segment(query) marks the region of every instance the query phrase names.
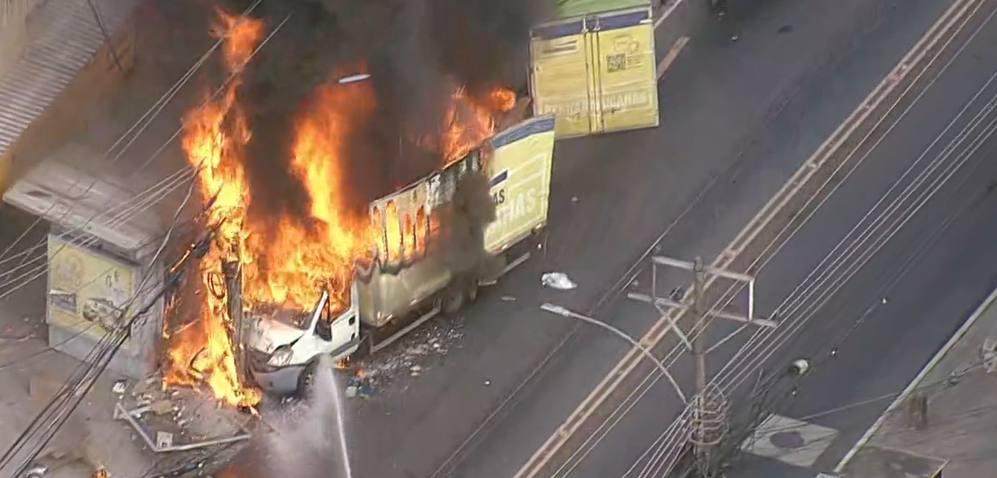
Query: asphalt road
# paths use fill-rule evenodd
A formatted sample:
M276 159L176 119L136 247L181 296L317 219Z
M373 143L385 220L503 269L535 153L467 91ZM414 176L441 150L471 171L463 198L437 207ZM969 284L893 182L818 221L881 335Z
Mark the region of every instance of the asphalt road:
M757 307L763 316L778 310L784 323L803 324L799 332L789 335L766 363L766 375L776 373L794 358L806 357L818 363L815 372L798 382L778 386L779 396L791 385L798 387L798 396L780 401L774 412L836 430L836 437L799 445L819 456L811 466L801 467L782 462L793 453L787 448L774 459L745 454L737 457L729 477L813 477L819 471L830 471L885 407L997 284L997 228L992 220L997 211L997 166L992 159L997 143L985 132L997 115L990 111L975 128L966 129L972 119L997 92L997 84L990 84L973 104L968 102L994 75L997 55L990 47L997 38L997 25L984 22L997 3L988 1L968 30L981 27L979 35L967 43L964 35L952 48L966 47L917 103L905 102L910 111L758 276ZM667 427L654 418L675 415L661 404L669 399L667 387L651 391L575 469L570 476L639 476L653 460L644 454ZM811 270L830 279L819 288L830 294L815 293L797 313L779 305L797 289L815 283ZM740 336L710 359L711 368L716 372L745 341ZM855 247L838 269L823 259L842 241ZM914 192L889 214L890 221L874 226L876 219L909 190ZM736 413L745 410L747 405L740 388L729 397ZM688 377L690 365L679 362L674 373ZM849 273L844 272L868 253L868 261ZM925 201L917 210L907 208L919 198ZM753 386L757 377L748 375L744 385ZM917 186L921 173L933 178ZM895 228L896 233L887 239L883 234ZM847 245L836 256L846 258ZM862 240L864 230L876 231ZM967 133L961 143L957 141L963 130Z
M740 3L721 21L711 23L692 33L692 40L661 83L662 125L657 129L558 143L549 236L542 257L514 272L465 314L460 343L414 378L402 374L365 401L350 401L347 430L356 475L385 477L471 476L478 478L511 476L626 351L626 344L600 331L585 329L571 337L548 362L544 359L578 325L537 310L538 304L549 301L607 320L637 336L651 324L652 311L626 301L602 300L643 252L667 229L661 248L671 256L714 256L896 62L946 5L926 0L908 1L898 10L887 0L847 0L821 3L770 0ZM614 438L578 472L582 476L619 476L642 450L636 445L657 432L642 412L635 434ZM580 286L573 292L552 292L539 289L539 274L547 269L567 272ZM658 387L662 400L675 400L668 388ZM254 467L247 452L243 465Z
M923 154L923 166L936 160L945 162L939 171L963 162L887 245L810 319L815 324L804 331L781 356L783 361L792 356L813 356L821 364L814 373L799 382L799 395L777 407L778 414L806 420L839 431L835 439L813 445L817 449L826 447L812 468L829 472L893 399L909 382L997 284L997 226L992 219L997 215L997 163L993 160L997 147L997 139L990 137L997 114L987 110L974 128L970 120L997 96L997 81L985 86L997 72L997 54L992 47L997 38L997 22L984 18L997 10L997 2L986 3L978 21L981 30L932 89L875 152L850 191L827 204L826 218L849 211L890 174L888 168L898 171ZM810 477L815 473L772 460L748 455L732 476ZM809 266L803 249L795 257L787 254L771 273L782 278L802 278L800 268ZM817 224L798 241L818 245L838 238L822 236ZM838 350L835 358L827 358L828 341ZM956 140L949 157L942 151ZM958 144L957 135L966 130L964 140Z

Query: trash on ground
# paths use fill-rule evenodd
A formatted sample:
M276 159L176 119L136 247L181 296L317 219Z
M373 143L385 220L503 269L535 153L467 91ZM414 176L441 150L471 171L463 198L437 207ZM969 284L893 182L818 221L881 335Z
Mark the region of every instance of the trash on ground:
M577 284L570 280L566 274L559 272L550 272L542 274L542 286L560 290L569 290L577 288Z
M512 296L502 296L501 299L502 301L507 302L512 302L516 301L516 298Z
M351 383L357 385L360 391L358 395L364 396L363 384L370 384L371 394L375 389L379 392L388 388L392 382L406 383L431 369L453 349L460 347L463 339L463 317L443 318L432 321L381 353L354 363L347 367L363 377L354 377Z

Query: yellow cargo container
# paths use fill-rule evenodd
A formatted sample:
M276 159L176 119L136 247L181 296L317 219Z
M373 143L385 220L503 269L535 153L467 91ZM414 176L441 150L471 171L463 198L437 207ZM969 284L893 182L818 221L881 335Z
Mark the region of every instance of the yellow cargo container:
M412 318L412 313L428 304L461 301L464 294L475 294L478 284L454 284L455 279L440 255L426 254L424 248L413 247L422 242L433 246L432 223L423 218L433 218L435 209L449 202L459 178L468 171L483 171L489 179L489 191L496 208L496 219L485 229L484 246L493 256L501 256L508 270L528 259L531 253L512 247L523 243L533 232L546 225L552 172L555 119L548 115L526 120L498 134L489 140L485 148L476 149L463 158L397 192L371 202L368 210L370 219L380 232L375 247L378 258L368 270L360 270L357 275L360 319L365 324L391 336L389 322L400 317ZM395 238L402 242L389 245Z
M657 126L659 122L654 38L653 11L649 5L562 19L537 26L532 30L530 90L536 115L553 114L557 117L556 134L558 139Z

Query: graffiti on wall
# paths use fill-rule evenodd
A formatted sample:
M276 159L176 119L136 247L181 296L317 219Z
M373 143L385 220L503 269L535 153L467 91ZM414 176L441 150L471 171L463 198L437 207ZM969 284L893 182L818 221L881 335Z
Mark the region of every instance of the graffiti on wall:
M48 290L48 323L98 340L108 333L124 326L130 317L128 309L133 301L135 272L133 266L102 253L50 234L48 240L49 271Z

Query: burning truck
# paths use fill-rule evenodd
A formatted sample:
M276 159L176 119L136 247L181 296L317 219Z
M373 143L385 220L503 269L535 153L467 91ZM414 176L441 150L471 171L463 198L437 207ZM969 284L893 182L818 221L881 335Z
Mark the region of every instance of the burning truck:
M182 141L185 157L196 173L199 193L206 210L202 220L214 231L214 246L195 267L191 279L169 304L163 384L208 387L220 402L249 407L260 401L260 389L285 393L307 384L320 356L340 359L381 350L440 313L455 313L476 298L479 289L530 258L530 238L546 224L555 127L552 115L524 119L530 102L484 74L493 62L479 63L485 47L462 50L450 35L440 41L447 54L425 54L426 61L440 61L433 69L383 67L371 66L354 49L377 42L320 40L306 36L279 46L281 40L342 30L344 36L372 34L370 28L349 28L338 23L346 16L322 13L330 4L318 2L269 3L266 18L245 17L219 9L215 36L223 39L220 63L228 77L220 91L186 114ZM437 8L431 20L455 25L458 4L431 0ZM279 7L314 9L309 15L294 15L301 25L281 27ZM317 67L316 60L341 43L346 52L327 69ZM386 48L396 63L410 61L412 50ZM271 48L270 64L251 64L255 52ZM440 28L411 30L439 34ZM327 16L329 27L313 24Z
M335 291L324 290L315 306L306 311L288 310L266 314L254 313L249 343L251 349L249 366L254 379L264 389L287 393L300 389L309 382L319 357L327 355L339 360L357 353L375 353L438 314L455 314L465 305L475 301L479 286L489 284L530 258L529 238L546 225L552 161L554 119L550 117L531 118L495 135L465 157L395 193L370 203L369 216L375 234L370 259L357 262L346 301L337 300ZM463 224L446 218L455 213L471 219ZM487 190L486 205L473 195ZM480 257L459 257L476 254L478 248L485 253Z

